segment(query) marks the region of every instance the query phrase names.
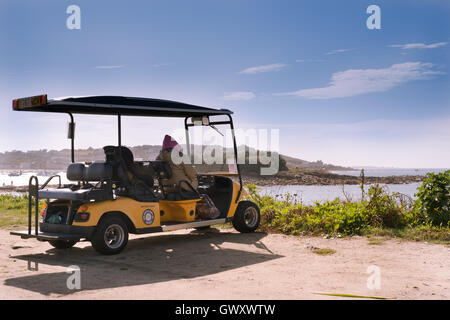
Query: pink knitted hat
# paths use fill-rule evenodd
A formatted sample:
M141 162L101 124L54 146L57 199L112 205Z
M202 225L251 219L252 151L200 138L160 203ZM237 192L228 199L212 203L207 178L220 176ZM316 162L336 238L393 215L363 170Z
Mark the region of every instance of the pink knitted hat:
M162 146L162 150L171 149L175 148L177 150L181 151L182 148L181 147L176 140L171 137L172 136L166 135L165 135Z

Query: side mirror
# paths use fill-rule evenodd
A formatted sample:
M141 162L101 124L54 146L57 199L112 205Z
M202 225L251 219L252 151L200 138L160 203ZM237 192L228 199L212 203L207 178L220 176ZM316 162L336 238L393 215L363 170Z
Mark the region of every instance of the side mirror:
M68 139L72 139L73 140L75 136L75 123L73 122L69 122L68 125L68 133L67 135Z

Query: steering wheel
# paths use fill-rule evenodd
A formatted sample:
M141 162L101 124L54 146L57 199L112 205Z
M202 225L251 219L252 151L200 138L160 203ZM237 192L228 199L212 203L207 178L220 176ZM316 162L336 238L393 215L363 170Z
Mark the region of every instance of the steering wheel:
M181 196L182 198L187 199L190 197L188 196L187 196L183 193L186 192L182 187L182 183L184 183L196 194L198 198L202 198L201 197L199 193L192 185L189 181L182 179L184 180L180 180L178 186L178 192Z

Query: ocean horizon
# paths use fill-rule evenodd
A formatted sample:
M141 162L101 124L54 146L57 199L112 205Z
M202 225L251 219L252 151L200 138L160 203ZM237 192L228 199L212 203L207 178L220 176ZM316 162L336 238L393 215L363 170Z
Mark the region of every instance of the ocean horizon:
M424 176L428 173L432 172L433 173L439 173L444 172L450 169L448 168L369 168L365 169L364 167L364 173L365 177L376 177L399 176ZM343 171L337 171L335 170L329 171L335 174L343 175L356 176L360 176L362 168L357 170Z

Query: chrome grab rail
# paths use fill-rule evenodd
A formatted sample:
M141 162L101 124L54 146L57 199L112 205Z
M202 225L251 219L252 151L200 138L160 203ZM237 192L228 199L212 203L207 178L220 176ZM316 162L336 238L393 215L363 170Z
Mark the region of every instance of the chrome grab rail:
M39 189L40 190L46 187L51 180L56 177L60 178L59 179L58 189L59 188L61 187L61 176L59 175L54 175L50 177L49 177L46 181Z

